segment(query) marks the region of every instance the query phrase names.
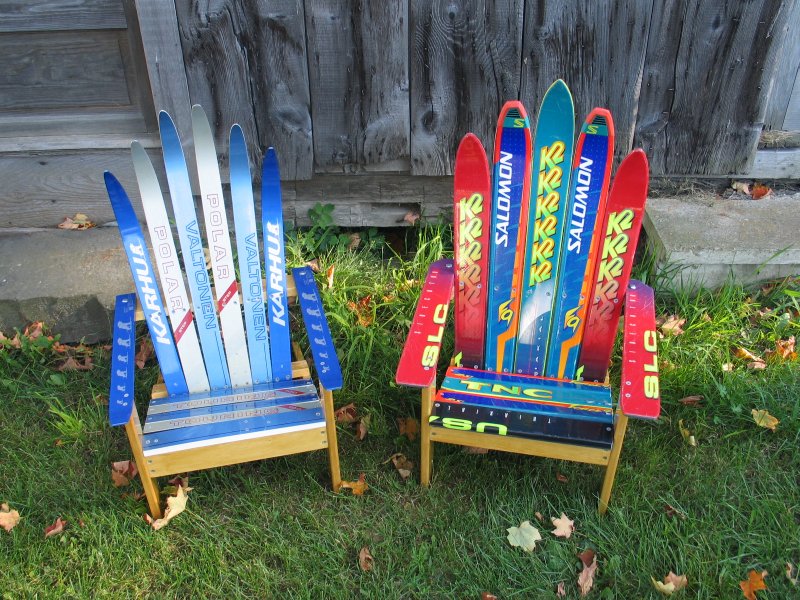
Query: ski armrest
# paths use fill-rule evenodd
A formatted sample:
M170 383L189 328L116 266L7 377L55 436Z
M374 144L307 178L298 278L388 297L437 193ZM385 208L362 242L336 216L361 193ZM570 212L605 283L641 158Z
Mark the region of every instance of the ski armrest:
M136 296L132 293L116 296L114 319L110 392L109 397L109 419L112 426L125 425L130 418L134 403L134 388L135 324Z
M434 382L449 305L454 293L454 261L450 259L442 259L430 265L398 366L396 374L396 380L398 384L416 387L428 387Z
M327 321L319 292L313 273L309 267L301 267L292 269L303 320L306 327L315 367L321 384L327 390L336 390L341 388L343 384L343 379L340 366Z
M636 280L631 280L626 291L622 359L622 368L620 394L620 407L625 416L649 419L656 419L660 413L659 369L657 351L657 333L655 319L654 292L652 288Z

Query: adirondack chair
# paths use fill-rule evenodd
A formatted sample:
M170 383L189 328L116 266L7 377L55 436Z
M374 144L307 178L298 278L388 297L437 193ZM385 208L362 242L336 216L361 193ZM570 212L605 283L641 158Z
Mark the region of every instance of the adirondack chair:
M178 254L164 200L153 166L140 144L132 142L133 160L156 264L152 265L148 246L125 190L111 173L105 172L105 181L131 268L137 292L116 297L109 414L112 427L124 425L153 517L161 516L157 477L327 448L333 490L339 490L340 475L332 392L342 386L342 375L312 271L296 267L288 277L285 271L280 186L276 156L271 147L266 153L262 167L263 245L259 244L247 151L241 128L235 124L230 133L231 194L239 265L234 264L224 197L210 125L200 106L192 109L192 122L205 224L205 244L212 264L207 265L184 155L175 126L167 113L161 112L159 122L170 196L182 254ZM134 403L135 320L146 320L163 379L153 387L144 428ZM298 345L290 341L288 303L298 299L319 381L319 392L310 379L311 370Z
M571 163L571 132L540 142L539 136L552 135L552 106L546 97L540 112L536 143L532 145L523 106L517 102L508 103L501 113L495 145L494 188L490 183L489 166L480 140L468 133L458 149L454 176L455 257L434 262L428 272L395 378L399 384L421 388L421 484L430 485L434 442L497 450L605 466L605 474L599 500L600 514L607 510L629 417L657 418L660 407L653 290L639 281L628 281L647 192L647 161L642 151L633 152L621 165L606 203L614 135L610 113L597 108L588 118L576 147L572 188L566 182L570 173L552 173L559 161L552 148L560 149L567 169ZM556 262L559 243L547 254L547 237L542 221L551 213L560 219L572 214L571 228L577 227L572 208L548 210L560 201L556 193L570 200L560 204L573 207L575 196L595 196L594 203L607 209L604 219L596 216L598 235L592 236L593 220L585 232L565 234L593 247L581 264L566 258L559 272L557 264L543 269L531 256ZM619 403L615 411L607 373L623 301L625 312ZM450 303L455 296L456 354L437 389L437 366ZM508 242L507 258L491 245L512 232L511 225L520 227L519 240ZM590 187L587 176L576 171L590 162L578 158L594 153L594 177L600 180ZM538 314L526 314L526 304L546 282L544 302L536 307ZM510 288L503 302L493 304L492 293L506 274ZM541 312L557 311L549 333L538 326ZM538 245L526 250L525 231L528 217ZM569 294L577 299L574 310L559 305ZM538 181L538 195L529 191L532 170ZM544 355L545 366L529 358L528 351ZM489 205L499 206L505 201L505 218ZM569 370L579 357L583 370ZM606 135L601 148L593 135ZM558 275L573 288L559 287ZM524 178L515 185L513 178L518 170ZM589 211L579 208L581 224ZM523 340L527 325L534 334ZM557 347L547 352L550 339Z

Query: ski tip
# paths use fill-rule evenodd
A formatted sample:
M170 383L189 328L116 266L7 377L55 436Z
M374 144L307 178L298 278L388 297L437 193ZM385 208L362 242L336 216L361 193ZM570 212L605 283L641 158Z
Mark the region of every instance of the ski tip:
M594 107L591 111L587 116L585 120L585 124L589 125L595 123L598 119L605 124L610 125L613 123L612 113L608 109L600 107Z
M200 129L204 134L206 129L210 132L211 130L210 123L206 113L203 108L198 104L192 105L191 115L193 131Z
M238 123L231 126L229 137L229 144L232 152L235 147L244 148L246 149L246 145L242 128Z
M505 102L500 112L500 118L501 122L510 111L516 110L519 114L519 118L527 119L528 117L527 112L522 102L518 100L510 100Z
M475 134L470 132L465 135L460 142L456 154L456 165L460 161L469 161L474 165L473 161L482 159L487 165L488 172L488 160L486 156L485 150L481 141Z
M270 146L267 150L264 156L263 163L263 171L266 175L266 173L274 171L275 175L279 173L279 167L278 162L277 155L273 147Z
M549 87L543 98L540 109L540 114L548 110L556 110L559 112L572 112L574 116L574 104L571 92L567 85L562 79L558 79Z
M646 154L642 148L637 148L627 155L623 160L618 170L618 175L623 168L628 169L642 171L646 177L649 177L649 163Z
M110 171L106 170L104 173L104 181L107 189L110 187L121 187L121 185L116 177Z
M166 126L170 126L174 128L174 121L169 113L165 110L161 110L158 115L159 121L159 126L161 127Z

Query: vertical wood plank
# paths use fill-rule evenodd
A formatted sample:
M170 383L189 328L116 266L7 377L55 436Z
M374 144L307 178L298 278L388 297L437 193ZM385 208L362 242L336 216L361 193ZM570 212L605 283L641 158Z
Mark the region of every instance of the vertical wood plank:
M520 90L520 66L522 47L523 0L455 0L447 3L410 0L411 66L411 170L413 175L451 175L457 146L462 136L471 131L479 136L491 157L498 112L506 100L518 99Z
M223 164L227 163L229 129L236 122L244 129L253 165L260 165L263 148L274 146L279 159L282 179L309 179L312 173L313 155L309 88L308 81L303 0L282 0L266 3L256 3L243 0L214 0L204 3L179 2L177 15L191 102L202 104L213 123L218 154L222 157ZM260 179L259 169L253 169L255 180ZM227 178L227 168L223 168L223 177Z
M796 130L800 125L800 90L796 91L798 97L792 106L793 92L798 89L798 82L800 78L800 25L800 0L788 0L786 18L780 25L784 30L784 40L780 51L772 88L770 92L765 121L765 128L777 130ZM794 112L798 114L797 122L793 124Z
M309 79L313 114L315 167L317 171L355 171L367 166L389 165L393 170L407 167L409 152L408 11L407 0L384 1L380 0L307 0L305 8L309 61Z
M616 158L626 154L632 147L646 46L651 23L652 0L630 0L564 3L555 0L526 3L521 98L533 116L537 113L545 92L556 79L563 78L571 90L575 101L576 121L579 125L594 106L606 107L613 113L616 135Z
M651 173L655 175L723 175L748 171L753 160L766 113L768 90L775 73L777 55L782 45L789 2L768 0L722 3L712 0L682 0L662 5L656 2L652 20L653 28L648 42L644 82L640 101L635 143L645 149L651 162Z

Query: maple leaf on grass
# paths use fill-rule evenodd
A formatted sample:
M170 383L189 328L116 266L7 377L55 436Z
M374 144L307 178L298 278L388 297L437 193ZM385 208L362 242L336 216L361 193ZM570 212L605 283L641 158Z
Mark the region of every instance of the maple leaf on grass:
M359 441L363 441L366 437L368 433L370 419L370 415L365 415L359 419L355 425L356 429L356 439Z
M350 489L353 495L362 496L369 489L369 485L366 482L364 473L361 473L357 481L342 481L340 487L343 489Z
M0 525L6 532L10 532L19 522L21 518L19 512L16 510L11 509L7 503L3 503L0 507Z
M688 578L684 575L678 575L671 571L664 577L663 582L657 580L651 576L651 580L656 590L665 595L671 595L684 588L688 585Z
M798 571L797 567L790 562L787 562L785 572L787 578L793 586L797 586L799 581L798 578Z
M403 453L395 453L382 464L392 463L404 482L406 480L410 477L414 465Z
M185 510L188 498L187 492L190 488L185 489L182 485L177 486L176 495L167 498L167 505L162 518L158 519L154 519L145 513L145 519L151 526L154 530L159 530L168 524L174 518Z
M776 428L780 421L769 413L767 410L761 409L762 410L752 409L751 413L754 421L758 426L769 429L775 433Z
M555 518L551 517L551 521L555 528L552 532L556 537L562 537L569 538L574 530L574 521L569 519L562 511L560 518Z
M341 407L334 412L335 421L338 423L352 423L356 421L357 417L357 410L354 404L352 403Z
M321 269L320 270L319 260L316 258L306 262L306 266L307 266L315 273L319 273Z
M682 398L677 401L685 406L699 406L705 397L701 395L692 395Z
M371 571L374 565L374 559L369 550L365 545L359 552L359 566L362 571L367 572Z
M775 350L769 350L765 353L768 358L788 360L795 360L797 357L797 353L795 349L795 336L791 336L786 340L776 340L776 346Z
M562 581L557 584L556 592L556 596L560 598L562 597L566 597L567 594L564 581Z
M327 285L327 289L331 289L333 288L335 269L335 265L331 265L326 271Z
M656 324L664 335L680 335L684 333L682 327L685 323L686 319L673 314L665 317L664 316L660 317L656 320Z
M536 543L542 539L541 535L538 529L532 526L529 521L524 521L517 527L511 527L507 529L508 533L507 538L511 546L520 548L527 552L531 552L535 549Z
M497 596L491 593L487 592L482 592L481 596L481 600L498 600Z
M140 345L139 351L135 354L135 364L139 369L143 369L146 363L154 354L154 349L151 341L149 338L145 338Z
M89 355L84 358L83 364L72 357L68 357L64 363L57 367L57 370L61 372L68 371L85 371L92 370L94 367L92 359Z
M135 462L131 460L126 460L124 461L117 461L112 463L111 474L112 481L115 487L120 487L128 485L133 478L139 473Z
M597 569L597 558L593 551L591 554L591 561L587 565L587 561L582 557L583 567L582 571L578 574L577 585L581 592L581 596L586 596L592 588L594 584L594 579Z
M44 529L44 537L47 538L62 533L68 522L59 517L58 517L53 524L49 526Z
M419 431L419 423L415 418L411 417L397 418L398 427L400 435L406 436L410 441L414 441Z
M760 572L755 570L751 570L748 575L748 580L740 581L739 585L744 595L747 600L757 600L756 592L768 589L763 579L769 574L766 570Z

